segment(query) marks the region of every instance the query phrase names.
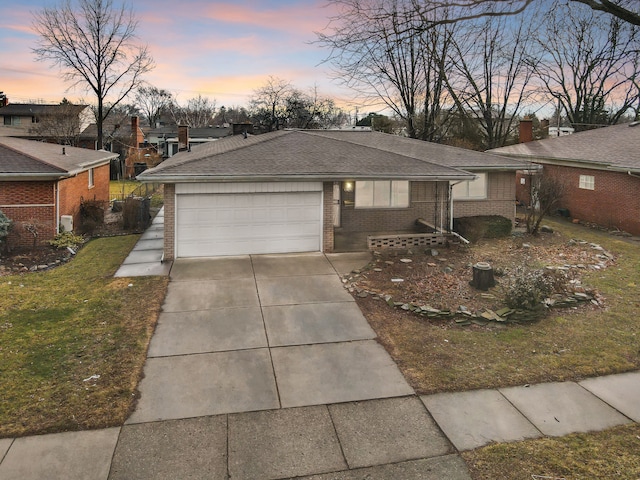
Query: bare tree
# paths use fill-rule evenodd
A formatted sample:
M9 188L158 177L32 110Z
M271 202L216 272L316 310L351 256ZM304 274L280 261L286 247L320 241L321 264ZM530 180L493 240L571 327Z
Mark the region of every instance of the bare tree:
M92 116L90 109L87 105L75 105L64 98L59 105L49 105L43 106L43 110L37 117L37 123L30 130L30 132L40 137L45 138L63 145L77 146L79 142L79 138L81 131L83 116L86 110L88 116Z
M66 0L57 7L46 8L34 14L33 28L39 36L38 46L33 50L38 60L52 62L63 70L65 79L72 82L72 86L80 86L93 93L97 101L97 114L96 118L98 134L97 148L101 149L103 145L103 122L113 107L117 105L133 90L140 84L142 75L153 68L153 61L146 46L140 46L136 40L135 31L138 25L132 10L127 10L124 5L118 8L114 6L112 0L78 0L77 10L70 0ZM107 98L111 102L106 105Z
M137 91L135 96L136 102L150 126L155 128L162 115L168 112L169 108L173 101L173 96L169 91L149 85L147 86L141 86Z
M448 23L468 20L488 16L516 15L522 13L531 5L538 2L530 0L412 0L418 12L427 20L422 28L429 28L437 23ZM625 22L633 25L640 26L640 10L637 0L568 0L568 4L578 8L582 3L595 11L606 13ZM443 8L455 8L456 14L443 19L439 19L437 22L433 20L431 15L434 10L438 10Z
M624 114L638 104L640 97L638 82L640 75L640 53L637 48L640 36L636 28L623 23L618 18L606 18L587 9L578 10L574 8L558 7L547 14L545 20L544 41L538 41L544 54L535 67L536 74L543 84L547 93L558 101L576 131L617 123Z
M528 233L535 234L539 231L542 220L559 208L564 197L566 189L565 185L561 180L543 172L528 170L528 179L530 202L530 207L527 211L525 218L526 228Z
M203 128L213 124L213 119L216 113L216 100L211 100L199 94L198 96L187 100L186 104L182 106L175 102L168 107L176 124L181 125L187 125L193 128Z
M463 124L467 127L475 125L482 143L479 147L483 149L497 148L504 145L512 134L519 113L532 93L530 82L532 74L530 48L532 37L530 18L522 17L517 22L501 17L490 17L469 22L456 36L449 50L450 62L453 66L450 74L445 77L449 92L455 103L460 117L468 120Z
M293 88L290 82L277 77L269 76L265 84L254 91L254 94L250 101L250 108L253 117L260 119L265 125L268 131L278 130L282 125L286 116L286 99L291 95Z
M326 61L331 63L335 70L335 77L359 94L360 99L367 105L382 101L405 122L408 136L415 138L419 136L430 140L437 136L435 130L443 99L443 58L449 44L448 39L450 34L446 28L435 28L427 32L421 31L422 21L410 0L377 0L369 3L359 0L335 0L331 1L340 11L332 18L327 33L317 32L319 44L329 49L330 53Z

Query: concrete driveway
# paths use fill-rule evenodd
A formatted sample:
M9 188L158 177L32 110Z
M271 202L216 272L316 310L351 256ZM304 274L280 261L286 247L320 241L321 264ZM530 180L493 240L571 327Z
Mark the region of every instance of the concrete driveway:
M327 255L326 254L269 255L177 260L172 267L168 292L149 351L143 379L140 385L141 399L127 424L213 415L318 405L410 395L414 393L389 355L374 339L375 335L352 298L343 287L338 274L367 264L369 254L345 254Z

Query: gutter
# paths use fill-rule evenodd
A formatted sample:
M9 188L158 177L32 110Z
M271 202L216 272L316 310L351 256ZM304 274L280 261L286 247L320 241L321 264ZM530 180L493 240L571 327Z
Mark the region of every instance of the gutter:
M189 183L214 182L219 183L240 182L268 182L291 181L342 181L346 179L356 181L379 180L427 181L460 181L473 180L478 177L475 174L457 175L416 176L374 175L365 176L346 173L342 174L320 175L309 174L301 175L290 175L234 176L230 175L210 176L198 175L152 176L142 173L135 178L142 182L153 183Z

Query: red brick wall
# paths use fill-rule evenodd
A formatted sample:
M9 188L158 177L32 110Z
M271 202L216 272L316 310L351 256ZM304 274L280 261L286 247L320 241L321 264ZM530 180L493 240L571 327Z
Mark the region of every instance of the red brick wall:
M566 192L561 207L568 209L572 218L590 222L609 228L617 228L639 236L640 234L640 178L634 177L622 172L611 172L591 169L560 166L544 164L544 173L562 180L565 184ZM594 191L579 188L579 175L590 175L595 177Z
M42 244L56 235L55 201L55 182L49 181L26 181L24 182L0 182L0 210L15 223L8 240L9 248L22 247L31 247L34 243L34 235L23 228L25 223L35 225L38 233L37 244Z
M94 186L90 188L88 183L89 177L88 171L81 172L76 176L59 181L60 196L59 194L60 206L60 215L73 215L74 219L74 227L79 224L79 212L81 199L88 200L95 200L106 203L109 201L109 164L94 168Z

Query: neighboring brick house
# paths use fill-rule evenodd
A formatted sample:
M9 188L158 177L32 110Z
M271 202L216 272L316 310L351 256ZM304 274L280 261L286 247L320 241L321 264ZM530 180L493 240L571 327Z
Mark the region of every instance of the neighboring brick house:
M515 216L515 172L526 165L521 162L498 156L369 131L283 130L256 136L232 136L182 152L138 176L142 181L163 183L165 199L164 258L314 251L332 252L334 248L334 235L339 232L400 234L415 231L415 221L421 217L439 232L448 231L459 207L465 215L503 215L512 220Z
M109 164L114 154L103 151L96 151L9 137L0 139L0 210L15 223L8 243L13 247L40 244L54 237L60 230L62 225L77 225L80 204L82 199L109 202Z
M640 150L640 124L635 122L576 133L572 135L551 138L490 150L494 153L527 162L533 165L538 164L543 166L543 172L563 181L565 192L561 206L572 218L597 224L609 228L622 230L640 236ZM527 204L529 185L527 175L520 175L517 181L518 187L518 197Z

